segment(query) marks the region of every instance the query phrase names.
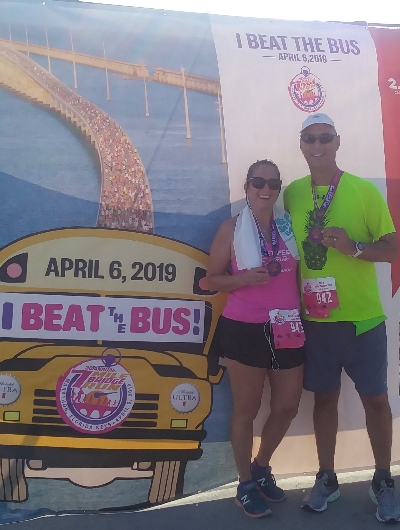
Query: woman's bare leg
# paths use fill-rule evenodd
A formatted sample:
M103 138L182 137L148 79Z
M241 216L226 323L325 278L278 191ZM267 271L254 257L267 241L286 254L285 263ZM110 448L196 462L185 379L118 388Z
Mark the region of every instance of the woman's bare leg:
M275 371L270 369L267 371L271 388L270 414L263 428L260 447L256 459L258 464L264 467L269 466L270 459L285 435L292 421L297 414L298 408L303 386L303 365L289 369Z
M231 440L236 464L238 469L240 481L246 481L251 480L250 466L251 460L253 441L253 421L256 416L260 406L267 369L247 366L242 364L237 361L225 358L225 363L228 371L233 399L233 410L231 422Z

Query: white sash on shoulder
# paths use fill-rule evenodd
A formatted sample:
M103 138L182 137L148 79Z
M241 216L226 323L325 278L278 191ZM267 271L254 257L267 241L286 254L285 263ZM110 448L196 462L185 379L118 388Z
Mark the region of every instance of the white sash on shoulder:
M248 205L246 206L239 215L236 222L233 242L237 265L239 270L254 268L262 266L262 257L257 227L252 213ZM300 258L292 227L290 215L279 206L274 205L273 210L273 215L276 226L281 237L294 259L299 260Z

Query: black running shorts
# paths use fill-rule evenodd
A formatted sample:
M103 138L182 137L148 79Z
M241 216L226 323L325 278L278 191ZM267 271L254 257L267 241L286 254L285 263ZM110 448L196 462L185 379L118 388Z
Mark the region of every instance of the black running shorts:
M273 337L270 328L270 322L262 323L248 323L232 320L225 317L221 316L218 322L213 343L213 352L221 357L235 360L245 365L255 367L278 370L279 369L290 369L304 364L304 347L298 348L275 349Z

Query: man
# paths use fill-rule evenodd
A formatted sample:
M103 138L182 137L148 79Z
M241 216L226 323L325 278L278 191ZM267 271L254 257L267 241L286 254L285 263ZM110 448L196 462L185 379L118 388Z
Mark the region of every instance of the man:
M301 126L300 148L309 166L310 175L291 183L284 194L285 207L292 217L293 227L301 255L301 283L306 341L306 355L304 388L315 393L314 424L319 464L320 468L312 491L304 500L302 506L305 510L320 512L327 508L327 504L339 497L339 488L334 468L334 459L338 421L338 404L342 368L346 371L355 384L365 410L367 428L376 466L370 489L371 498L377 505L376 518L383 522L400 522L400 507L396 500L393 481L390 472L392 433L392 418L387 393L387 357L385 319L379 295L374 262L392 262L397 258L398 248L396 234L386 203L377 188L370 182L340 170L336 164L336 154L340 146L340 138L335 129L334 122L326 114L318 113L309 116Z

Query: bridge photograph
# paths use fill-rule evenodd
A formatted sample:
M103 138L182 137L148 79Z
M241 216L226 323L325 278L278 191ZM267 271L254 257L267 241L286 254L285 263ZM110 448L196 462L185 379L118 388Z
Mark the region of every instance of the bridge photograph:
M227 202L226 157L221 93L216 65L210 69L217 75L204 75L201 54L188 62L187 51L182 48L181 66L170 64L163 53L145 55L138 61L127 45L117 46L112 32L104 33L104 29L90 30L91 42L72 26L64 26L58 31L51 22L31 23L15 22L11 16L8 22L3 17L0 26L0 87L7 96L23 101L54 115L71 130L90 155L92 167L90 181L91 225L167 235L169 225L175 237L181 237L176 216L184 216L187 230L184 236L190 243L206 248L210 238L198 237L193 231L196 215L224 216L224 206ZM216 205L199 206L198 211L184 195L199 187L198 176L206 191L210 171L222 177L225 198ZM211 169L208 162L199 164L201 153L210 154L209 138L199 130L205 127L214 129L212 150L215 154ZM166 203L163 199L171 183L183 177L182 196ZM159 35L160 40L171 39L167 25ZM176 152L175 172L166 175ZM198 35L202 48L211 36ZM0 170L14 177L22 177L7 171L7 163ZM98 202L95 220L92 212ZM200 72L196 71L196 62L201 65ZM73 198L81 199L75 189ZM131 38L128 30L124 39Z

